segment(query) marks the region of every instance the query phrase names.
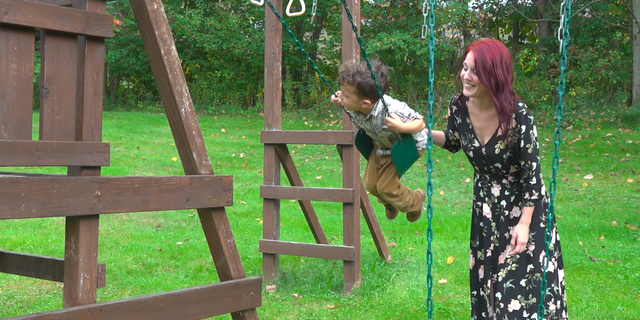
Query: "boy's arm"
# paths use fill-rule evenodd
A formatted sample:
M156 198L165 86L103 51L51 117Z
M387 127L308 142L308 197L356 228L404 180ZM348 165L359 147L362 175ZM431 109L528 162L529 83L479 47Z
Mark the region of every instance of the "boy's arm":
M386 124L389 129L401 133L414 134L424 130L425 126L423 119L417 119L407 122L406 123L402 122L401 118L395 114L390 114L386 119Z

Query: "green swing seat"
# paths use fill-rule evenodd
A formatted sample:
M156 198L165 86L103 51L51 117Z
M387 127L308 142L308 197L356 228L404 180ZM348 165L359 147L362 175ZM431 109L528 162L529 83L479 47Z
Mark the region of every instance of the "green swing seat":
M400 179L406 171L419 159L420 155L417 149L412 135L408 134L400 134L400 138L393 145L391 153L392 160L399 176ZM360 153L368 160L370 155L374 148L373 140L366 133L361 127L356 134L355 139L355 144Z

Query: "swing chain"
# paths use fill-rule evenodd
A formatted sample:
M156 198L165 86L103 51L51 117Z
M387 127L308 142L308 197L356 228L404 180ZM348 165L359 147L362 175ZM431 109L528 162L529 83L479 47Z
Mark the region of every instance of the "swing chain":
M427 288L428 292L426 304L428 315L428 319L432 319L433 307L432 291L433 283L432 271L433 257L432 247L433 235L432 223L433 213L432 199L433 191L432 177L433 169L432 153L433 149L433 144L432 131L434 124L433 108L435 97L434 93L435 71L435 37L434 33L435 21L435 0L429 0L428 10L425 11L427 0L424 1L423 8L423 17L428 11L429 47L429 82L428 105L427 126L428 130L427 147L427 185L426 189L428 201L427 202L426 213L428 222L427 231L427 239L428 245L426 257L428 267L427 278ZM422 37L425 38L424 31Z
M555 218L555 209L554 202L557 184L557 171L560 163L559 156L559 148L561 140L561 122L563 118L564 109L563 104L566 84L565 75L567 68L567 50L570 40L570 35L569 24L571 13L571 0L564 0L561 7L561 20L561 24L562 38L560 41L560 80L558 86L558 94L559 98L556 113L556 126L554 142L555 148L552 163L552 178L550 184L550 202L546 218L547 226L545 234L545 252L542 261L543 275L540 286L540 301L538 306L537 315L537 319L544 319L545 310L544 299L548 286L546 275L549 265L549 247L552 241L553 231L553 222Z
M560 9L560 21L557 34L557 38L559 43L559 53L562 54L564 38L565 20L566 8L564 0L561 4Z
M377 81L376 75L373 71L361 37L358 34L358 30L356 25L353 20L353 17L348 7L346 0L342 0L342 3L355 35L360 47L362 55L367 64L367 66L371 73L371 75L375 85L381 101L384 107L384 109L387 115L389 114L388 108L386 103L382 92Z
M313 0L312 9L312 14L311 21L312 25L316 16L317 10L317 1L319 0Z
M428 28L428 19L430 7L428 1L429 0L424 0L422 9L423 19L423 23L421 31L421 38L426 40Z

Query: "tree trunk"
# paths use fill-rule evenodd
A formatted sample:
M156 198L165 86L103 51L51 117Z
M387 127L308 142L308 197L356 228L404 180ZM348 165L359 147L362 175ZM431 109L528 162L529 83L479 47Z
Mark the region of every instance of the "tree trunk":
M632 18L631 20L633 28L632 27L633 37L633 64L632 87L632 104L637 106L640 102L640 27L639 22L640 12L640 0L632 0Z
M546 8L549 0L536 0L536 5L538 12L538 38L541 39L548 38L551 34L549 21L546 17Z
M511 14L512 24L512 53L515 54L519 51L519 41L520 41L519 37L520 31L519 16L518 11L514 9ZM512 4L515 9L518 5L517 0L512 0Z

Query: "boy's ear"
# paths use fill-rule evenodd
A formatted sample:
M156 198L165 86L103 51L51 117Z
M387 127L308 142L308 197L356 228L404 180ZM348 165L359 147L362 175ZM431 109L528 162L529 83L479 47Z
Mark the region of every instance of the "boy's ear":
M364 99L363 102L362 106L364 109L368 109L372 104L370 99Z

